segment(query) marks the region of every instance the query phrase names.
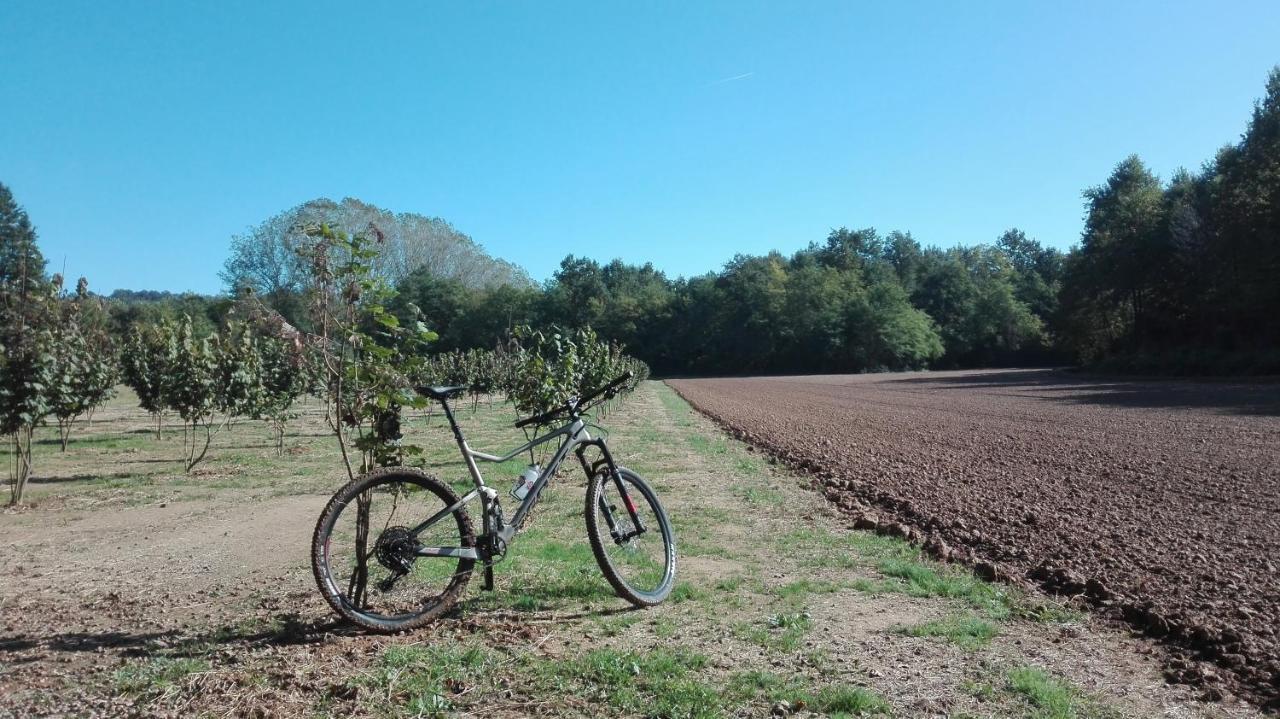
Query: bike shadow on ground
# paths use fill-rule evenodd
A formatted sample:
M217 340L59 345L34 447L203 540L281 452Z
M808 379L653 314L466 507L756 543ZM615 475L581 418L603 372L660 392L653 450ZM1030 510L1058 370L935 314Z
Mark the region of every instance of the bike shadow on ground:
M243 621L193 632L189 630L133 631L122 630L76 631L0 636L0 655L5 663L13 666L44 660L46 652L77 654L109 652L121 657L163 656L177 658L206 656L214 649L303 646L329 642L337 638L369 637L374 634L337 618L308 616L293 612L285 612L261 621ZM557 622L618 615L642 610L631 606L583 610L571 613L511 610L474 606L471 601L465 601L441 619L441 623L470 624L519 620L525 622Z
M0 636L0 655L5 655L5 663L23 663L41 660L41 652L92 653L108 651L127 657L158 655L181 657L207 654L211 647L233 645L242 647L307 645L324 642L334 636L363 634L358 628L332 618L317 619L290 612L278 614L265 622L230 624L195 632L179 629L156 631L76 631Z

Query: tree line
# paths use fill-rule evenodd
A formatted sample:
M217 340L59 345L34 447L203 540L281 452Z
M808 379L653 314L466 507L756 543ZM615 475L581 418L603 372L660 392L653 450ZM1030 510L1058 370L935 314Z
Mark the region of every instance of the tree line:
M841 372L992 364L1030 358L1042 362L1053 350L1047 328L1054 312L1063 256L1012 229L991 245L953 249L923 248L907 233L838 229L825 240L787 257L777 254L735 257L718 273L672 280L651 266L568 257L546 286L470 289L422 271L410 274L399 285L399 299L392 311L413 305L432 318L442 350L490 346L513 324L588 326L623 344L661 373Z

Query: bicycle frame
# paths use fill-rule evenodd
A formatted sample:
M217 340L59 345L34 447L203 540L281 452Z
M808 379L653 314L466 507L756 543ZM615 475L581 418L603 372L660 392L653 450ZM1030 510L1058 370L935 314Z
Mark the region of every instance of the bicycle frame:
M489 562L494 554L506 552L499 545L506 546L519 531L547 483L556 474L569 451L574 450L589 481L597 472L602 463L608 467L622 497L634 528L632 536L646 530L626 490L614 461L603 439L590 437L585 421L579 416L555 430L534 438L504 455L495 455L472 449L467 442L446 399L441 399L442 406L475 487L455 503L432 516L411 530L414 537L478 497L482 498L483 532L477 547L419 547L416 554L422 557L450 557L480 559ZM562 437L561 443L526 495L509 522L498 523L498 492L485 484L477 462L503 463L535 447ZM601 506L607 524L617 540L616 521L611 507ZM598 447L603 458L589 466L584 451L589 447Z

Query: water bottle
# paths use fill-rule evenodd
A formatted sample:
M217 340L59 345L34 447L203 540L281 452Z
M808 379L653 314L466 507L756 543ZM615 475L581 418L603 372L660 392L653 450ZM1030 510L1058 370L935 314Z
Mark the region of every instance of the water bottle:
M539 464L531 464L525 470L518 479L510 493L517 501L523 501L536 482L541 472Z

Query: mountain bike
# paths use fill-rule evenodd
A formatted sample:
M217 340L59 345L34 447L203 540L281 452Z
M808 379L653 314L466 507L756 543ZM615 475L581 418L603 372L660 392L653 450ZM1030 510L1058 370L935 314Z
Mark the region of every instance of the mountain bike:
M618 596L641 608L661 603L673 588L677 559L675 537L667 515L652 487L637 473L617 465L603 437L591 437L585 412L613 396L631 378L629 373L547 412L515 422L515 428L560 426L501 456L471 449L448 401L466 392L467 386L421 387L417 391L441 404L475 488L460 497L444 482L414 467L379 467L351 481L336 492L318 519L312 546L312 567L321 593L337 614L366 629L387 633L419 628L448 612L462 596L478 561L483 566L485 590L494 588L493 566L504 558L544 490L570 452L574 452L588 479L584 511L588 538L601 571ZM509 521L505 517L497 491L486 485L476 461L502 463L555 439L560 442L545 467L531 465L512 494L521 501ZM482 531L477 537L466 507L478 499ZM598 458L588 461L587 449L598 449Z

